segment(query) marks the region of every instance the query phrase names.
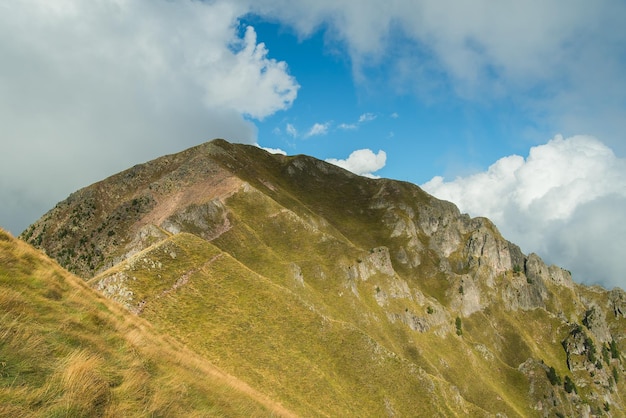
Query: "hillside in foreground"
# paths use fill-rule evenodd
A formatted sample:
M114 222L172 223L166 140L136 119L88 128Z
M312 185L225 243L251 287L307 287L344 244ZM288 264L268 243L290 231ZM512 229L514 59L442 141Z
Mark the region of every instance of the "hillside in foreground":
M132 315L86 286L81 279L67 272L38 251L0 230L0 417L61 417L206 416L263 416L273 414L288 416L288 411L244 383L220 370L173 339L157 332L144 320Z
M620 289L609 290L575 284L566 270L545 264L536 254L524 255L517 246L505 240L489 220L462 215L453 204L435 199L410 183L362 178L311 157L271 155L255 147L217 140L132 168L72 194L24 232L20 238L41 249L61 265L83 278L93 289L123 307L121 319L145 322L158 337L182 345L200 360L232 376L298 416L621 416L626 415L624 352L626 348L626 294Z

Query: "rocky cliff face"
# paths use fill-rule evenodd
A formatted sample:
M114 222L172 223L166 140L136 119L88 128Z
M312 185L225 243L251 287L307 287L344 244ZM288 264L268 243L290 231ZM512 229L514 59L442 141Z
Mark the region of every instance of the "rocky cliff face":
M191 334L179 335L158 313L197 274L218 274L211 260L223 254L288 293L317 316L320 323L340 323L361 331L374 351L398 362L394 374L422 376L419 383L433 385L427 403L443 402L452 414L523 416L619 416L626 413L623 354L626 347L626 294L620 289L609 291L577 285L566 270L545 264L537 254L524 255L519 247L505 240L489 220L462 215L453 204L433 198L414 185L397 181L366 179L306 156L287 157L268 154L259 149L218 140L140 165L72 194L21 235L23 239L44 250L62 265L86 279L107 296L119 301L135 314L144 315L178 337L188 339ZM253 381L261 378L254 371L263 360L260 354L223 353L212 358ZM385 388L385 396L372 395L387 414L419 415L419 411L401 403L401 396ZM186 233L199 238L188 251L177 239ZM304 382L301 390L327 391L330 400L334 390ZM272 375L274 396L281 396L282 378ZM214 307L202 306L222 321L232 318ZM338 356L348 355L341 343L330 343ZM268 326L265 330L289 341L282 331ZM302 356L323 356L302 348ZM316 405L318 414L329 413L323 406ZM330 367L328 373L351 373ZM346 389L357 382L346 377ZM314 332L309 338L326 338ZM152 288L156 280L164 285ZM213 255L200 257L204 250Z

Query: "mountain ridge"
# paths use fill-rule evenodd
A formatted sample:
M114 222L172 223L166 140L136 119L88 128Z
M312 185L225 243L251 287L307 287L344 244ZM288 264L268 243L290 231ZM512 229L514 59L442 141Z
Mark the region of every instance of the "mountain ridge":
M618 389L624 385L623 351L626 343L626 297L622 289L608 290L575 284L566 270L545 264L537 254L524 255L518 246L504 239L490 220L461 214L454 204L436 199L410 183L361 177L311 157L272 155L256 147L218 140L138 165L78 191L60 203L20 236L87 280L91 286L234 375L245 380L301 415L419 415L409 400L418 396L424 403L423 415L449 415L586 416L624 412L625 404ZM471 373L481 385L467 385L464 373ZM356 371L369 372L370 383ZM303 376L303 370L315 370L312 376ZM349 352L343 341L352 341ZM417 387L432 387L426 393Z

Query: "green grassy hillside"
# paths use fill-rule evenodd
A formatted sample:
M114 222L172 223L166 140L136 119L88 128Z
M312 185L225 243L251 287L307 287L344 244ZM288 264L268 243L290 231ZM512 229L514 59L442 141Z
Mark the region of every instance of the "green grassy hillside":
M47 417L236 416L251 416L290 415L280 405L243 382L225 373L174 339L157 331L146 321L127 312L87 287L82 280L68 273L33 248L0 229L0 417Z
M465 410L474 411L475 407L460 400L457 404L447 405L452 389L448 383L434 378L413 363L395 354L354 323L326 315L296 292L252 271L213 245L193 235L181 233L139 254L92 280L98 284L113 276L133 293L133 301L124 301L130 306L141 305L141 315L163 332L176 337L183 343L221 367L249 382L303 416L350 416L383 415L392 409L401 415L412 415L415 411L415 400L419 399L421 412L434 416L450 416ZM145 269L146 265L162 266Z

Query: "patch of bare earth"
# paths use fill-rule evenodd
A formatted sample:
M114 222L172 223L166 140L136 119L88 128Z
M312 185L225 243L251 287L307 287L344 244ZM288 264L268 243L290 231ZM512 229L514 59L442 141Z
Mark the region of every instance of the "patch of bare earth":
M242 186L243 181L224 170L202 181L171 194L160 196L154 196L157 203L153 210L138 221L132 228L138 230L142 227L149 224L160 225L168 218L181 209L194 204L201 204L216 199L223 201L235 193Z

